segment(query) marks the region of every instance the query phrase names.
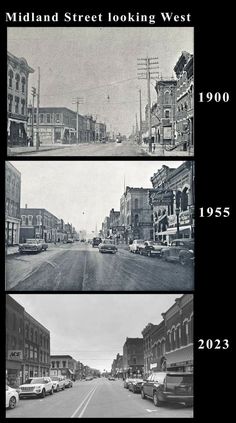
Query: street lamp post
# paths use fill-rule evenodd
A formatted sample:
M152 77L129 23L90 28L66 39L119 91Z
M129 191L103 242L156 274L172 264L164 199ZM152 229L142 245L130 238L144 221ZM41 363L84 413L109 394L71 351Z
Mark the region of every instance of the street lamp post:
M180 209L178 208L176 208L176 212L177 224L177 240L180 236L179 225L179 217Z

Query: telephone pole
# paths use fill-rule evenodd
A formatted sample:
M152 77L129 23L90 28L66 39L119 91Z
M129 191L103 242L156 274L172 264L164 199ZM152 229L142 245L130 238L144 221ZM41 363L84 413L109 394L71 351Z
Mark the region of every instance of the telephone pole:
M33 86L31 90L32 96L32 145L34 145L34 100L36 96L36 88L34 87Z
M38 152L40 144L39 129L39 115L40 97L40 67L38 67L38 84L37 101L37 118L36 123L37 127L36 138L36 149Z
M72 104L76 104L76 143L80 142L79 141L79 124L78 120L79 110L79 106L81 103L82 105L84 100L83 98L75 97L77 98L73 98L73 100Z
M157 79L159 76L159 72L155 71L160 68L158 67L160 66L155 66L159 64L158 59L158 57L147 57L145 58L139 58L137 59L138 73L138 79L145 79L147 80L147 84L148 106L148 129L149 145L149 149L151 145L152 132L151 117L151 105L150 84L150 80L153 79Z

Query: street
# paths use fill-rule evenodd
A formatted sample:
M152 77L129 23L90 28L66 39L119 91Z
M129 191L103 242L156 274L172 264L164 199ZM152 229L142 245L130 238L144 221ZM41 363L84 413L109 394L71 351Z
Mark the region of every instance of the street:
M169 291L173 290L177 291L192 290L194 283L194 271L192 267L183 267L178 263L166 262L162 259L158 257L149 257L132 254L127 250L127 246L118 246L118 252L115 254L101 254L97 248L93 248L90 244L84 243L76 242L72 244L50 244L47 251L36 254L16 254L6 257L6 289L16 291L110 291Z
M59 149L55 149L44 151L34 151L27 153L28 152L21 153L25 156L80 156L85 156L83 157L92 156L144 156L148 155L135 143L131 143L127 141L126 142L118 143L114 142L110 143L95 143L87 144L71 145L67 147L63 146L63 148Z
M181 404L165 404L157 408L150 399L142 399L140 394L134 394L123 387L123 380L110 381L103 377L88 381L78 381L74 383L73 387L57 393L52 396L47 396L43 399L33 398L21 399L15 409L6 411L6 418L59 418L63 417L72 418L126 418L176 418L193 418L193 408L187 408Z

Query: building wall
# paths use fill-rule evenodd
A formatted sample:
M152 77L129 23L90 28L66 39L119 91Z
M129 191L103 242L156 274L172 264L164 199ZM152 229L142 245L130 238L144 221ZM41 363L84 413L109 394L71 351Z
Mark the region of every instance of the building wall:
M68 377L72 379L73 380L75 380L77 361L70 356L68 355L51 355L50 360L50 374L55 376L56 375L60 375Z
M164 145L170 144L174 144L175 140L175 123L174 125L176 114L176 87L177 81L173 79L166 80L162 80L158 81L156 85L157 99L156 106L153 111L157 119L157 124L153 125L154 129L153 133L155 136L155 142Z
M5 241L6 245L15 245L19 243L20 227L20 210L21 188L21 173L10 163L6 161L6 166L5 170L6 174L5 179L5 224Z
M153 239L152 209L149 203L149 190L141 188L132 188L126 187L125 203L126 201L125 210L125 216L124 220L128 231L128 236L130 240L139 239L147 239L145 240Z
M52 242L57 241L57 228L60 223L59 219L51 213L44 209L40 209L30 208L20 208L21 218L20 242L24 242L25 238L32 238L36 237L39 238L43 238L47 242Z
M141 338L128 338L127 336L125 343L123 347L123 364L124 372L126 375L132 373L133 373L137 374L138 372L143 373L144 361L144 352L143 339Z
M24 355L24 308L8 295L6 295L6 378L10 387L19 386L22 381L22 367Z

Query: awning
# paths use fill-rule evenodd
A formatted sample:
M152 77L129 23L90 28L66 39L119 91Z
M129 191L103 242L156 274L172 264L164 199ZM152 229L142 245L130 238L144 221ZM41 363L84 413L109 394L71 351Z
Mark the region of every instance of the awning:
M189 363L186 362L193 362L193 344L187 346L171 352L166 352L165 357L166 355L167 363L167 367L176 365L177 366L189 364Z
M177 228L175 227L173 228L169 228L165 231L158 233L156 234L159 235L175 235L177 232ZM191 231L191 226L189 225L185 226L180 226L179 229L180 232L185 230L190 229Z

